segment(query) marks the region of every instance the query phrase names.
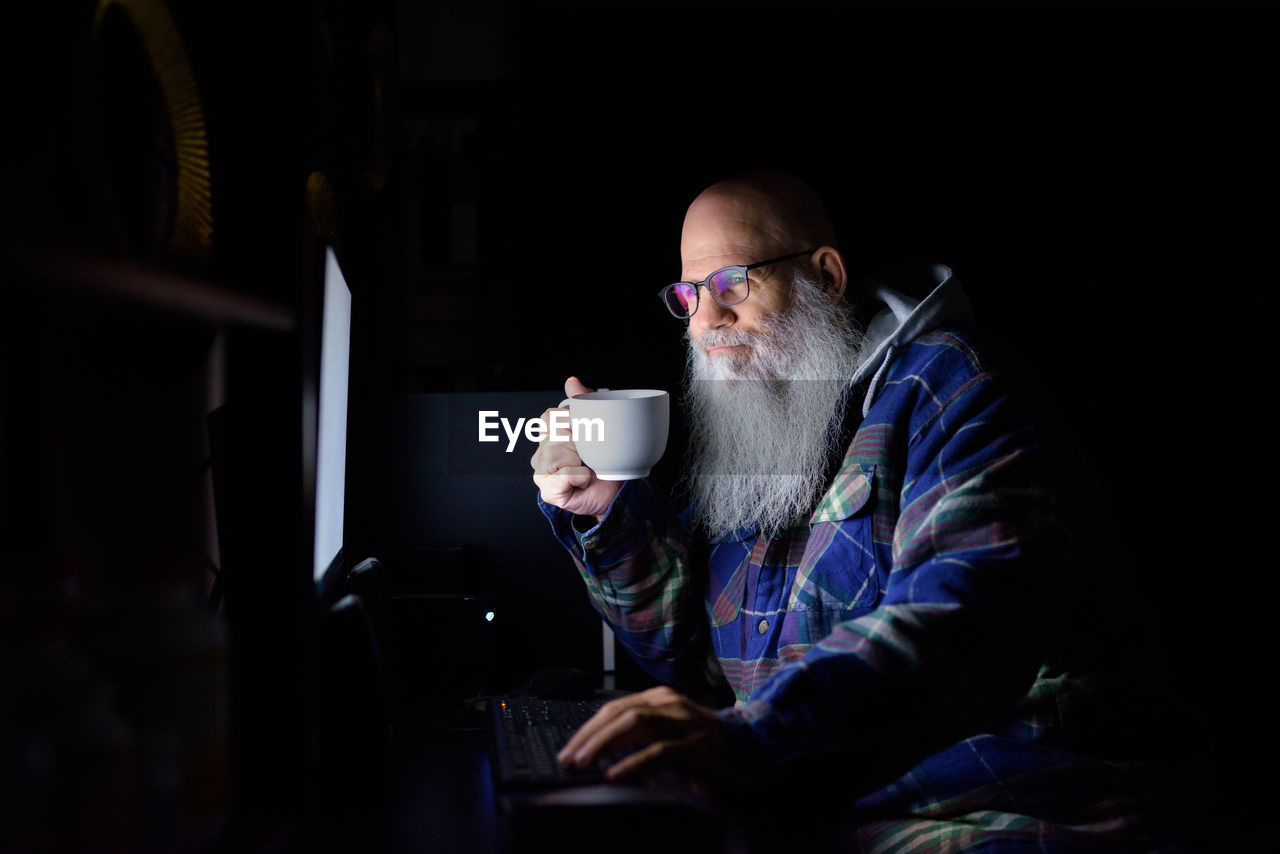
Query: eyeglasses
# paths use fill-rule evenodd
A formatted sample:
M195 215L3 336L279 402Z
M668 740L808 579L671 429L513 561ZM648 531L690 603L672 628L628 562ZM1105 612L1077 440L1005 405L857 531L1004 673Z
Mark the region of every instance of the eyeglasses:
M730 266L716 270L700 283L679 282L668 285L659 292L658 296L672 315L679 319L688 319L698 310L699 288L705 286L717 302L724 306L736 305L746 300L750 290L748 271L813 253L817 248L813 248L745 265Z

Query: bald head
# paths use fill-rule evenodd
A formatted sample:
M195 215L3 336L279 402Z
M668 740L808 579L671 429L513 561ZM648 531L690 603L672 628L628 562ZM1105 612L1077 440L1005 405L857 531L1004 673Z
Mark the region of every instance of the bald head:
M803 252L811 252L810 256L796 261L797 266L816 276L823 290L834 299L843 299L847 279L843 257L837 247L834 229L818 197L811 188L793 176L776 172L749 172L723 180L702 191L690 205L686 214L681 235L682 281L698 282L717 269ZM790 298L784 286L775 289L771 296L753 280L752 295L738 312L749 325L753 325L751 314L759 313L762 319L774 311L785 308ZM691 331L696 338L704 325L722 324L727 319L718 308L712 307L704 314L702 307L691 319ZM775 268L755 275L759 279L777 275L782 271Z
M712 185L698 195L688 209L682 233L682 256L685 266L703 261L714 264L730 255L746 256L751 260L791 253L812 247L837 246L834 230L818 197L807 185L792 176L774 172L754 172L735 176ZM742 262L728 259L725 264Z

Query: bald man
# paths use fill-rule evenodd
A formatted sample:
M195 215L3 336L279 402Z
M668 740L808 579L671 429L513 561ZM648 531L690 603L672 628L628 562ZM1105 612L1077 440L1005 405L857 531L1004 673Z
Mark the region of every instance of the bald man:
M570 443L543 442L532 460L540 506L577 566L595 606L631 654L664 685L610 702L570 740L559 757L564 764L589 765L600 755L631 751L607 772L620 780L676 765L728 789L786 779L823 791L870 819L851 825L849 842L869 851L890 843L952 851L998 839L1011 850L1030 839L1039 851L1147 841L1150 830L1134 803L1139 783L1107 761L1106 701L1089 665L1098 659L1096 645L1076 631L1091 599L1063 516L1050 434L975 329L969 302L945 266L917 267L854 285L829 220L812 190L790 176L759 172L722 181L699 194L686 212L681 239L681 281L662 290L663 303L688 326L685 397L691 424L690 504L679 513L651 481L598 481ZM588 389L572 377L564 388L571 397Z

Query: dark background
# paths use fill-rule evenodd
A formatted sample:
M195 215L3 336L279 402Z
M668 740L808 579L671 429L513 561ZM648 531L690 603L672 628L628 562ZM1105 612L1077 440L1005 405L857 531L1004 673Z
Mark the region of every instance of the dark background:
M61 4L15 32L2 216L7 291L0 444L6 667L5 756L20 849L72 803L63 841L119 840L122 848L157 848L216 837L233 794L270 811L308 749L291 722L304 716L314 595L301 572L307 539L300 466L271 454L293 446L314 329L317 246L336 242L354 297L352 416L346 540L349 558L400 555L438 543L423 532L437 495L405 469L416 423L399 417L436 394L553 391L572 373L591 385L676 387L683 332L652 295L679 272L679 229L686 203L708 183L744 168L785 168L810 181L826 202L856 278L903 260L942 261L966 282L980 317L1019 350L1103 481L1102 519L1114 527L1142 584L1189 720L1177 749L1195 756L1218 794L1213 808L1243 823L1262 797L1244 778L1275 747L1260 693L1274 646L1265 619L1275 589L1263 523L1270 469L1268 322L1271 166L1263 135L1275 65L1266 48L1267 16L1235 4L924 4L366 3L174 3L169 6L198 84L209 139L213 233L205 253L179 253L165 230L173 175L157 98L135 45L104 58L90 2ZM227 400L261 420L263 481L239 484L251 513L240 543L216 558L206 413ZM544 594L547 609L513 623L511 671L568 657L592 626L569 566L510 585L489 574L490 593ZM318 216L304 188L313 171L330 178L334 203ZM240 560L242 585L219 610L215 570ZM140 295L101 270L154 273L164 284ZM484 586L464 577L418 581L437 594ZM245 755L286 733L260 770ZM508 550L527 546L499 524L492 536ZM530 488L526 475L511 475L503 500ZM660 477L673 477L679 456L668 453ZM415 485L408 497L387 491L387 483Z

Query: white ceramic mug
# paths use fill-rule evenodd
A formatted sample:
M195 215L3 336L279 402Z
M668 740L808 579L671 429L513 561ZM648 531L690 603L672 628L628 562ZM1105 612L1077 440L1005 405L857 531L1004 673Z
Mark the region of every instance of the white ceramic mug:
M584 463L602 480L627 480L645 477L662 457L668 441L670 400L669 392L650 389L610 389L585 393L561 402L561 408L568 408L575 446Z

